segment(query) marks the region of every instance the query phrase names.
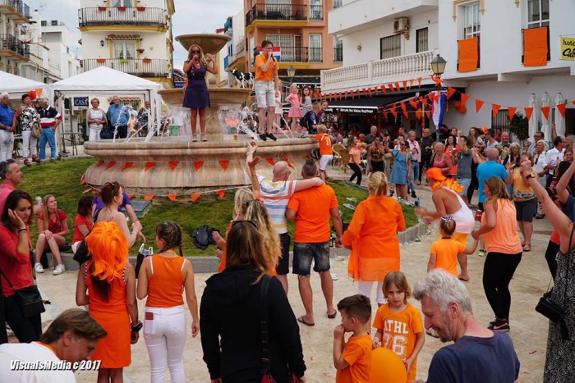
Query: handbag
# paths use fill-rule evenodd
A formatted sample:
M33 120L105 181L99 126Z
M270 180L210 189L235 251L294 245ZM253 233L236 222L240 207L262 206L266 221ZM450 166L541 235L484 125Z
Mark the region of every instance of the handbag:
M136 260L135 271L136 278L138 278L140 269L145 258L149 256L153 255L153 247L145 248L145 243L142 243L139 249Z
M31 132L32 137L36 138L37 139L40 137L42 128L41 127L39 123L35 123L32 125Z
M552 289L548 289L539 300L535 308L535 310L553 322L559 324L562 338L564 340L571 340L566 321L567 314L563 307L563 305L555 301L552 295ZM569 270L571 266L571 256L569 256L569 262L567 269L566 279L569 279ZM563 296L563 304L565 304L567 300L566 294L568 289L566 287ZM574 226L571 233L571 239L575 230L575 226ZM571 249L572 244L570 239L569 249Z
M20 306L22 310L24 318L30 318L45 312L45 309L41 295L36 285L34 285L17 290L13 286L2 270L0 268L0 273L5 280L11 288L15 291L15 295L20 302Z

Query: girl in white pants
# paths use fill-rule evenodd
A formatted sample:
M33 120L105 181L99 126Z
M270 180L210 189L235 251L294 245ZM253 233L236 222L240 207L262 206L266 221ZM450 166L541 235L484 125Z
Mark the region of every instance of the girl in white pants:
M27 160L33 158L37 156L37 149L38 139L33 136L31 130L22 131L22 138L23 144L22 153L22 157Z
M181 249L182 236L180 227L175 223L168 220L159 224L156 228L156 243L160 250L158 254L148 257L143 261L139 274L137 292L138 300L147 297L145 312L144 337L150 358L151 374L151 383L163 383L166 367L170 370L172 383L184 383L185 379L183 363L183 352L186 340L186 319L185 308L182 296L184 289L186 293L186 301L192 317L192 336L196 337L199 331L198 307L195 293L193 268L190 261L183 257Z

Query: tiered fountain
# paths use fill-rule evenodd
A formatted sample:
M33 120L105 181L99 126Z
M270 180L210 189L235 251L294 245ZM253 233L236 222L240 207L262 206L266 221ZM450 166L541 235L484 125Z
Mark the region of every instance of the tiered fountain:
M110 180L118 181L133 193L142 194L152 192L157 195L166 195L170 193L181 195L193 190L201 190L250 184L250 180L245 165L245 153L249 138L242 134L230 134L223 123L223 116L233 114L239 117L240 106L248 97L250 90L215 86L215 79L210 79L209 86L211 107L206 114L206 131L209 142L191 142L189 122L189 110L182 108L184 90L180 89L163 90L159 92L176 120L182 120L181 124L180 135L175 137L153 137L148 141L142 138L85 142L85 152L97 158L99 162L87 169L85 175L87 182L92 185L99 186ZM295 168L300 169L310 151L318 145L312 139L288 138L275 141L259 142L257 155L265 159L260 167L263 174L270 174L273 161L287 159ZM198 43L205 53L217 54L231 37L217 34L191 34L175 37L187 50L192 43Z

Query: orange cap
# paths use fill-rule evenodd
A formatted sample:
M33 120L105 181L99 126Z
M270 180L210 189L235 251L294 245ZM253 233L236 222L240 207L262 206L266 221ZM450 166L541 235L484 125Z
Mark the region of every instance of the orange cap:
M433 168L429 168L426 172L426 177L430 180L440 181L444 181L446 178L442 173L440 168L434 167Z

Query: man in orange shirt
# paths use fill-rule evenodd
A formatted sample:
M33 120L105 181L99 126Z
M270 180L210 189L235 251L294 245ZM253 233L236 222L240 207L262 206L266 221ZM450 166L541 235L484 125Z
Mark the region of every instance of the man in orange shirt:
M325 181L327 177L326 169L328 164L333 160L333 156L332 141L331 136L327 133L327 129L325 125L318 125L318 133L314 137L319 143L320 160L319 163L320 177Z
M307 314L297 319L300 323L310 326L314 326L313 301L310 279L311 262L314 261L314 270L320 274L322 288L326 302L328 318L333 319L338 314L333 305L333 283L330 271L329 255L330 241L330 217L333 222L337 237L337 247L341 246L342 222L338 207L337 197L333 189L329 185L324 185L295 193L289 201L286 213L287 220L295 220L295 231L293 261L293 273L298 275L299 292ZM302 169L302 176L305 180L318 176L318 169L314 160L307 160Z
M275 116L275 82L278 77L278 63L274 58L272 53L273 43L267 40L263 40L261 46L262 51L255 59L255 82L254 89L258 108L259 126L259 136L261 140L265 141L269 138L275 141L276 137L271 132Z

